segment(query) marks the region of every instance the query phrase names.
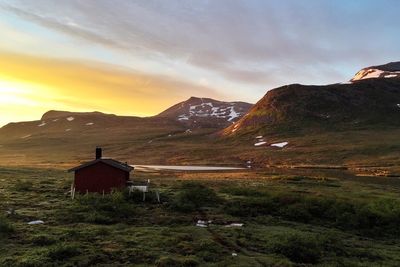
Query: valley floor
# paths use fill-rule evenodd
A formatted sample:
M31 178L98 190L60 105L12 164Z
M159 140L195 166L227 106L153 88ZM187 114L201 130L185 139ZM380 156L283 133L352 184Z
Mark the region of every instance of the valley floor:
M144 203L140 193L129 196L126 192L112 194L104 197L95 195L79 196L73 201L68 193L73 178L63 170L2 167L0 173L0 266L261 266L400 266L400 180L382 180L382 184L375 179L351 179L332 173L328 175L310 171L307 175L272 171L136 173L134 179L142 181L151 179L152 186L160 191L162 204L157 203L154 194L148 194ZM42 220L44 224L31 225L27 222Z

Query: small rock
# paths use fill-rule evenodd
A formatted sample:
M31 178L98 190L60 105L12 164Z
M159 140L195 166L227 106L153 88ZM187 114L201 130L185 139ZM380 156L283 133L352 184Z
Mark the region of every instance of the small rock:
M44 224L44 221L40 220L35 220L37 221L32 221L27 224L30 225Z
M224 226L227 227L243 227L244 224L242 223L231 223L231 224Z

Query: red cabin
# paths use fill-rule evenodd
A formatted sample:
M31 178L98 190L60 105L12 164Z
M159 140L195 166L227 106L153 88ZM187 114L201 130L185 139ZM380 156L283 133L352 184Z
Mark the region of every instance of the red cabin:
M69 172L75 172L74 185L75 191L81 193L93 192L102 193L110 193L114 189L118 189L125 188L130 177L130 173L134 168L124 163L115 160L102 157L102 148L96 148L96 159L92 161L88 162L69 170Z

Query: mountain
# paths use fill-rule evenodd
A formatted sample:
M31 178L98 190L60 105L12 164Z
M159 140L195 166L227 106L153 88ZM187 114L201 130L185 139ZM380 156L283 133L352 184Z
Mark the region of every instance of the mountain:
M119 116L112 114L107 114L99 112L75 112L51 110L42 115L41 120L25 122L10 123L0 129L0 137L2 140L15 139L28 139L36 135L42 135L54 133L75 134L89 134L94 133L99 134L132 129L137 129L141 126L145 132L151 128L157 129L161 127L167 131L190 131L201 128L221 129L236 121L251 108L251 104L240 102L224 102L208 98L200 98L192 97L173 106L156 116L148 117Z
M390 169L391 173L400 174L400 127L400 78L394 77L380 77L356 80L350 82L320 86L311 86L296 84L288 85L271 90L253 106L239 102L223 102L205 98L191 98L172 107L156 116L145 118L113 115L98 112L80 113L60 111L50 111L44 114L41 120L8 124L0 129L0 165L27 165L66 168L93 157L93 148L100 145L104 148L105 154L123 162L127 161L132 164L203 165L229 165L258 167L277 166L289 167L298 166L317 166L340 167L364 170L368 168L372 172ZM396 73L395 64L391 63L378 68L384 71L389 70ZM221 139L215 133L221 133ZM247 107L248 112L243 116Z
M84 113L60 111L49 111L44 114L40 120L35 121L10 123L0 129L0 136L1 140L14 139L28 139L36 136L50 136L54 134L79 134L79 135L104 132L111 128L116 129L123 127L128 129L138 123L143 124L152 124L152 122L147 119L136 117L119 116L97 112L90 112ZM160 119L158 123L162 123Z
M100 146L105 148L108 153L114 157L132 162L137 162L139 153L146 154L146 159L150 159L153 147L157 147L157 140L169 139L175 136L186 136L192 133L186 133L187 127L176 121L166 118L152 117L146 118L123 116L119 116L97 112L80 113L59 111L51 111L44 114L40 120L35 121L12 123L0 128L0 164L19 165L35 165L42 164L52 166L72 162L80 162L92 158L93 147ZM155 151L153 155L158 155Z
M384 65L374 66L364 68L358 72L356 74L350 81L353 82L365 79L378 78L400 78L400 62L392 62Z
M150 117L143 117L120 116L98 112L90 112L48 111L39 120L24 122L10 123L0 129L0 164L41 164L58 165L69 162L74 162L92 158L93 147L102 146L118 159L132 162L149 163L162 163L167 160L171 163L175 160L193 157L193 151L197 148L204 150L211 139L210 134L219 131L236 120L250 108L250 104L239 102L223 102L206 98L192 98L174 106L156 116ZM185 115L188 119L182 119Z
M374 127L374 125L395 126L400 126L400 77L396 75L400 72L400 61L380 66L366 68L357 73L355 77L350 82L342 84L334 84L323 86L313 86L293 84L271 90L259 101L254 105L246 115L233 125L223 130L223 135L235 135L248 132L265 132L277 127L288 129L350 129L360 127ZM381 74L372 76L373 73Z
M204 127L227 126L239 120L244 114L248 112L252 105L244 102L225 102L207 98L192 97L187 100L179 103L160 113L157 117L170 118L192 127Z

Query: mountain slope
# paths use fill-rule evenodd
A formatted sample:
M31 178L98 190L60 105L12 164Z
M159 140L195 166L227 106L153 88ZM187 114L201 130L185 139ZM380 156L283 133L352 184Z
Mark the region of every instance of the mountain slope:
M145 118L121 116L106 114L98 112L79 113L60 111L49 111L42 116L41 120L35 121L12 123L5 126L0 129L0 136L1 140L14 139L28 139L34 136L42 135L43 136L48 136L64 134L64 135L71 134L82 135L94 133L101 134L105 132L109 129L117 130L123 128L129 129L138 124L143 125L149 124L152 125L157 119L155 118L151 120ZM160 125L171 123L168 121L163 122L159 119L157 120Z
M119 116L97 112L79 112L57 111L53 110L45 113L40 120L25 122L12 123L0 128L0 164L24 165L39 164L59 165L65 162L74 162L91 158L93 147L102 146L111 154L118 159L134 162L159 164L168 160L171 164L175 159L193 158L193 150L201 151L209 147L210 134L219 131L235 120L249 108L250 104L237 102L229 103L203 98L193 98L169 109L165 112L157 116L143 118L139 117ZM187 120L179 120L179 115L183 115L181 106L186 107L185 111L190 112ZM204 156L205 160L211 156ZM207 151L198 153L209 153Z
M99 134L133 130L142 128L144 132L149 131L153 126L155 129L164 128L167 133L177 131L186 131L192 128L201 128L220 129L239 119L243 114L249 110L251 104L240 102L224 102L206 98L197 98L193 97L188 100L177 104L156 116L150 117L144 117L120 116L98 112L75 112L51 110L45 113L40 120L27 122L10 123L0 129L0 137L2 140L17 139L28 139L35 135L62 134L77 134L81 135L90 134Z
M223 102L208 98L202 98L192 97L187 100L179 103L160 113L157 117L170 118L191 126L194 127L216 126L217 125L223 127L229 125L238 120L251 108L252 104L241 102Z
M178 122L165 118L145 118L111 115L99 113L79 113L52 111L43 115L42 120L26 122L12 123L0 128L0 164L23 165L49 164L49 166L58 165L68 162L76 162L91 159L93 148L97 146L103 146L115 158L128 160L137 159L137 153L150 151L151 146L155 144L158 139L168 139L176 135L187 136L186 127Z
M355 127L366 126L371 127L375 125L400 126L400 79L396 77L384 78L378 77L374 79L361 79L351 83L320 86L310 86L294 84L274 89L270 91L240 120L223 131L223 135L234 135L240 133L257 131L278 126L283 126L295 128L336 127L351 129ZM394 70L392 65L383 65Z

